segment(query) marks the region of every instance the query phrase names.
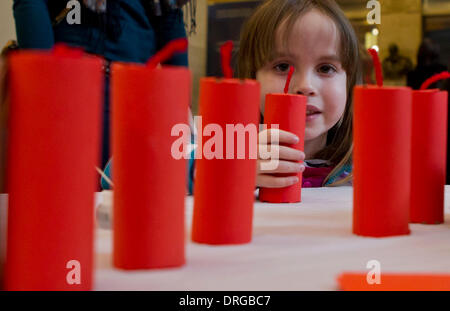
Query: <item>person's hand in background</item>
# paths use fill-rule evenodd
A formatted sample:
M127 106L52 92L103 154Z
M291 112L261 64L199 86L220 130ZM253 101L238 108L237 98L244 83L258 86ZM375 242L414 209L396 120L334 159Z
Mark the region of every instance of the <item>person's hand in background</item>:
M294 174L305 170L304 164L299 162L303 162L305 158L305 153L287 146L298 143L298 137L292 133L277 129L267 129L260 132L258 136L258 155L256 173L256 187L280 188L289 186L299 182L298 177L294 176L281 176L278 174Z

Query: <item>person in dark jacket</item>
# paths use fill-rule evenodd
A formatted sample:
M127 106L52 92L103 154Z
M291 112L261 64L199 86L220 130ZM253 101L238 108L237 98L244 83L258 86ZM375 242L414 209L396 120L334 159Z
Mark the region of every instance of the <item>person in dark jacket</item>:
M186 32L182 7L188 0L181 0L79 0L81 20L79 24L70 24L67 17L71 10L65 7L72 1L54 0L13 0L13 7L18 43L18 47L22 49L51 49L55 43L60 42L73 46L83 48L86 52L102 56L107 62L105 69L105 96L102 153L102 168L110 157L109 134L109 62L114 61L144 63L153 55L171 40L186 37ZM188 66L188 53L181 53L173 56L167 63L171 65Z
M447 70L446 66L440 63L440 50L439 45L428 38L425 38L419 48L417 56L417 65L415 69L408 74L407 81L407 85L412 88L416 90L420 89L421 86L425 80L436 74ZM439 88L443 86L445 82L441 81L443 82L438 82L429 87L431 88Z

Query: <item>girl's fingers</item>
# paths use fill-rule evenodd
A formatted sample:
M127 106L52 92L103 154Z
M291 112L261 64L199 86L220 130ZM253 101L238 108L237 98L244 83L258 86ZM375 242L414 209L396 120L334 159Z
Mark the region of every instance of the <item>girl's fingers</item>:
M258 187L275 188L282 188L290 186L299 182L299 180L297 176L280 177L277 177L269 175L258 175L256 181L256 186Z
M305 168L304 164L289 161L277 160L258 160L257 163L257 174L262 174L285 173L295 173L304 172Z
M258 147L258 154L259 158L264 160L275 159L280 159L294 161L302 161L306 158L304 152L286 146L276 145L268 145L260 144Z
M295 144L299 142L299 138L294 134L283 130L275 129L267 129L262 131L261 131L258 136L259 143L262 144L277 143L282 144Z

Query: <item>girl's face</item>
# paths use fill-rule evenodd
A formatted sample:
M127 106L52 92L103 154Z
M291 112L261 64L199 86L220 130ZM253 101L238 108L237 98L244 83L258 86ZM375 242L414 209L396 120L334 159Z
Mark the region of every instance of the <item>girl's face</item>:
M275 53L273 60L257 71L256 78L261 83L261 111L264 112L265 95L269 93L283 93L284 86L286 81L290 66L294 66L295 70L290 83L289 93L308 96L305 138L305 142L316 140L326 141L326 134L338 121L344 112L347 98L346 82L347 76L341 65L339 57L339 34L334 22L328 17L317 10L313 9L300 17L294 24L287 43L283 44L282 38L283 23L276 32Z

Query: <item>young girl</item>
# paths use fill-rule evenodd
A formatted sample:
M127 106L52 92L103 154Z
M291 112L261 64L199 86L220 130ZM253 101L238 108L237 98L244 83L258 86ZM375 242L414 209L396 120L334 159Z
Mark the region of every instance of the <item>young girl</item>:
M347 184L351 182L352 128L352 90L359 78L358 42L353 29L345 15L333 0L268 0L258 7L245 26L241 35L240 49L238 61L238 73L240 78L257 79L261 84L261 118L263 119L265 96L269 93L282 93L291 66L295 68L288 93L306 95L308 99L307 108L304 152L300 152L284 145L296 143L299 139L294 134L279 130L280 151L279 155L280 163L277 169L270 171L263 171L259 168L264 160L258 159L256 183L258 187L285 187L299 182L297 177L281 177L275 173L290 173L303 172L303 187L315 187ZM266 138L269 131L262 131L259 136L259 144L270 144Z

